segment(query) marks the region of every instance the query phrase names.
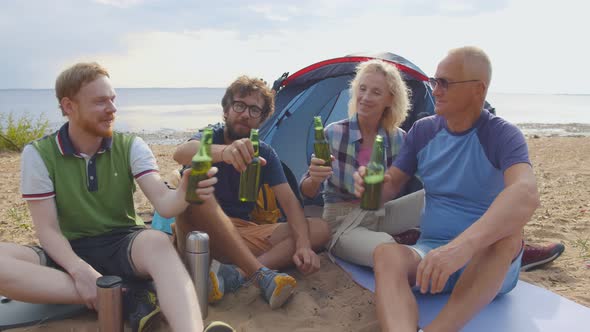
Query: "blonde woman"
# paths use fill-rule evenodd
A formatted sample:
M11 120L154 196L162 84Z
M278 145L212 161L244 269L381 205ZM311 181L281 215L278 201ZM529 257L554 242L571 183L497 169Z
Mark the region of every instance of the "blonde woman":
M332 239L328 247L331 254L360 265L373 266L372 254L375 248L382 243L395 241L391 234L397 234L417 226L423 202L423 190L387 204L386 208L378 211L364 211L359 208L360 202L354 194L354 183L353 174L359 167L368 164L376 135L381 135L384 139L384 144L386 167L391 165L404 141L405 133L399 126L405 120L409 107L409 91L398 70L394 65L381 60L372 60L361 63L357 68L357 73L350 86L349 118L331 124L325 128L326 137L330 145L333 161L331 165L324 165L322 160L312 156L308 171L301 183L301 192L307 197L313 198L322 191L324 202L323 219L327 221L332 231Z

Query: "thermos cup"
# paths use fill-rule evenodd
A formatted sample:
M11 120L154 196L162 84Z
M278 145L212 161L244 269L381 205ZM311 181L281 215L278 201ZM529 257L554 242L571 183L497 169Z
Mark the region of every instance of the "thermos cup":
M208 311L208 289L209 267L210 258L209 253L209 235L203 232L193 231L186 236L185 250L184 254L186 267L193 282L197 295L203 320L207 317Z
M124 328L122 300L122 279L117 276L101 276L96 280L97 290L98 312L99 328L101 332L123 332Z

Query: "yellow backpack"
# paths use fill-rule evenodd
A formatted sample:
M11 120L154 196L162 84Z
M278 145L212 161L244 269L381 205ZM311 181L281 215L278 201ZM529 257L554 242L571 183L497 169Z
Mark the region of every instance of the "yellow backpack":
M268 184L264 184L260 188L256 203L254 208L250 214L251 220L259 224L273 224L278 222L282 217L282 213L278 205L276 197L274 193Z
M276 197L270 186L267 184L263 184L260 188L257 200L254 208L250 214L251 220L259 224L271 224L286 221L286 217L280 207ZM289 186L295 195L301 207L303 208L303 201L300 194L298 186L298 182L291 170L282 162L281 163L282 167Z

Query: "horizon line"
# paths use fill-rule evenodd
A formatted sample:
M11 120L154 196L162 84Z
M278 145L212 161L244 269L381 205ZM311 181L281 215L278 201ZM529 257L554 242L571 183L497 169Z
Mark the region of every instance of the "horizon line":
M556 92L514 92L497 91L493 91L488 94L509 94L532 95L555 95L578 96L586 96L590 95L590 92L586 93L578 93ZM116 90L125 89L144 89L148 90L149 89L169 90L178 89L178 90L185 89L225 89L228 87L117 87ZM54 90L54 88L0 88L0 91L35 91L50 90Z

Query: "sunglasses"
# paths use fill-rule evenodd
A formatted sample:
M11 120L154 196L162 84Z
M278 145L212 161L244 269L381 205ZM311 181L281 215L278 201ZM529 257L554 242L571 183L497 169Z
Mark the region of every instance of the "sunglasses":
M431 87L433 90L439 87L443 90L446 91L450 85L457 84L472 82L478 82L481 80L474 80L454 81L450 81L444 78L429 78L429 83Z

